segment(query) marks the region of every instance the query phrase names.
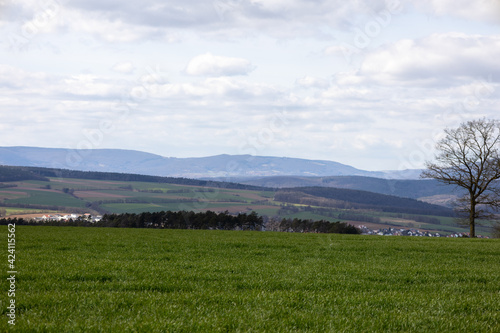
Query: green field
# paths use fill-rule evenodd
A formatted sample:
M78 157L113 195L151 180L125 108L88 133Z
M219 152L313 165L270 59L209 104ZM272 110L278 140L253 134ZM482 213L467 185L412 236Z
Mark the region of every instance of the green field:
M43 206L55 206L66 207L65 210L88 208L89 210L98 207L99 211L93 213L114 213L155 211L164 210L183 210L204 211L209 209L219 211L230 210L234 212L245 211L255 203L264 203L264 208L277 210L271 203L273 191L257 191L216 188L158 183L70 179L51 178L49 182L43 181L27 181L5 182L16 186L0 191L0 204L13 205L32 205L34 209ZM258 206L256 210L263 209Z
M48 206L53 205L69 207L75 207L80 208L85 207L85 202L81 200L75 198L64 194L64 193L48 191L36 190L22 190L28 194L28 197L26 198L15 199L9 200L9 203L15 204L17 203L39 205L46 205Z
M500 332L500 240L361 236L259 232L172 230L18 226L16 230L16 326L9 327L6 316L7 292L7 227L1 226L4 243L0 298L3 312L0 331L35 332Z

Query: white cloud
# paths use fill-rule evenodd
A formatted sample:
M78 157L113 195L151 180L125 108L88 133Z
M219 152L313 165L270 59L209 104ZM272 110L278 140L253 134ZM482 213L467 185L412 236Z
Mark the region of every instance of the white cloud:
M328 99L339 100L344 99L344 100L348 99L360 101L367 100L375 102L380 100L385 94L381 95L381 89L374 89L373 87L361 86L343 86L335 85L324 91L321 95L322 98Z
M444 34L436 34L417 40L404 39L388 45L380 47L376 50L367 54L359 71L355 74L358 78L350 78L351 81L364 82L373 82L386 85L417 85L456 85L464 82L492 76L498 79L500 75L500 63L496 60L500 58L500 36L467 35L460 33L448 33Z
M356 27L363 26L383 11L398 15L404 7L415 6L421 11L435 15L453 15L479 21L500 22L500 6L497 0L468 1L464 0L424 0L418 2L403 0L345 1L341 0L323 1L293 0L222 0L202 2L191 0L171 0L166 4L157 0L144 0L139 7L132 3L109 0L92 1L70 0L63 3L53 0L42 3L24 0L10 10L15 13L25 22L34 21L42 30L53 29L56 24L63 31L91 34L97 38L112 42L128 43L152 38L171 41L179 41L178 31L195 31L201 35L238 37L255 35L256 32L280 38L310 37L317 38L331 38L331 34L324 31L325 28L349 31Z
M352 144L353 147L359 150L364 150L369 147L377 145L381 142L380 138L376 135L367 133L363 133L356 135Z
M318 78L310 76L306 76L296 80L296 84L299 86L306 88L327 88L330 84L328 80L320 78Z
M189 75L200 76L206 76L213 77L224 76L247 75L256 68L246 59L240 58L217 56L210 53L206 53L195 57L188 63L186 71Z
M116 63L111 69L116 72L125 74L129 74L133 73L135 69L134 65L130 62L119 62L121 63Z
M166 3L156 0L144 0L140 6L130 2L117 2L113 0L88 1L80 0L67 0L58 7L62 11L57 17L59 28L75 33L92 33L95 37L111 42L127 43L147 38L154 38L171 40L178 31L196 31L201 35L238 37L255 35L256 31L276 37L295 38L299 36L313 36L330 37L322 32L320 26L344 29L349 29L376 12L394 7L392 4L401 2L383 0L346 2L342 0L324 1L292 0L287 1L277 0L273 1L253 0L222 0L202 2L193 0L172 0ZM16 8L26 17L40 7L40 3L24 0ZM59 5L59 1L47 1Z
M63 82L65 87L64 91L67 93L84 98L95 97L99 97L109 99L114 96L118 96L119 92L118 88L113 82L94 75L84 74L76 75L69 78L64 79Z
M47 77L46 73L40 72L29 72L16 67L5 65L0 65L0 87L11 89L21 89L31 87L44 81Z
M254 83L227 77L220 77L218 78L208 78L202 81L187 83L183 83L177 82L151 86L147 86L148 91L152 92L151 97L159 100L176 101L185 105L199 105L201 100L205 106L209 105L213 107L234 105L237 102L240 108L244 108L251 104L259 104L274 103L284 95L283 91L273 85L261 83Z
M114 81L98 75L82 74L67 76L54 75L47 73L26 71L16 67L0 65L0 89L7 95L18 98L19 104L17 105L27 107L23 112L30 112L32 107L36 104L38 108L50 107L51 101L46 101L47 104L39 102L47 98L54 98L61 103L67 99L72 100L79 97L86 100L94 98L103 99L113 99L118 97L121 86L117 85ZM31 96L28 102L30 106L21 103L25 96Z
M416 7L433 15L442 16L452 15L463 18L482 22L486 21L499 24L500 22L500 2L497 0L481 0L477 1L461 0L423 0L416 2L411 1Z
M74 11L67 11L64 16L65 20L63 24L73 32L89 34L97 38L110 42L131 43L129 42L139 41L147 36L151 36L157 33L157 29L130 23L120 18L110 18L105 15L101 15L93 13L89 13Z

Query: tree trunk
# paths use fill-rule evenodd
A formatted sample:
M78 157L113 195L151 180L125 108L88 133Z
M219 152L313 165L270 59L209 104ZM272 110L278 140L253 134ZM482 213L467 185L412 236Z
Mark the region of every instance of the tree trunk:
M471 202L470 211L469 221L470 229L470 236L468 237L474 238L475 236L475 203L473 202Z

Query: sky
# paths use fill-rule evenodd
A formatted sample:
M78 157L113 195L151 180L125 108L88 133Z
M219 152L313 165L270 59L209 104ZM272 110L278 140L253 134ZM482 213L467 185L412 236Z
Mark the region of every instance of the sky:
M465 121L481 118L500 118L500 0L420 0L323 1L319 0L174 0L168 1L72 0L0 1L0 146L29 146L80 149L118 148L144 151L168 157L199 157L223 154L245 154L335 161L366 170L398 170L420 168L435 155L434 146L446 128L453 128Z

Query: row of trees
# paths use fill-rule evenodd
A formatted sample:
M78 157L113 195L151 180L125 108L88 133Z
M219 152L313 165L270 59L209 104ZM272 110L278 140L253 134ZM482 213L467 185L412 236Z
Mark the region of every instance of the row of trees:
M285 219L285 218L280 221L273 220L268 222L266 225L266 230L274 231L287 232L300 232L323 233L355 234L360 234L360 230L357 228L349 224L341 222L331 222L323 220L318 221L299 219L298 218L292 219Z
M0 165L0 182L16 181L25 180L33 180L48 181L48 178L32 172L29 167L8 166Z
M217 213L210 211L196 213L192 211L162 211L160 212L146 212L138 214L132 214L128 213L120 214L107 214L95 225L107 227L155 228L182 229L206 229L229 230L241 229L242 230L262 230L264 222L262 217L258 216L255 212L249 214L243 213L236 215L232 215L227 212Z
M100 221L92 223L87 219L82 218L60 221L52 220L41 222L29 219L15 218L4 218L0 219L0 225L6 225L13 222L17 225L39 225L62 226L110 227L133 228L155 228L178 229L206 229L229 230L263 230L264 218L253 212L249 214L243 213L236 215L232 215L227 212L217 213L210 211L196 213L192 211L162 211L160 212L146 212L138 214L133 213L113 214L105 214Z

